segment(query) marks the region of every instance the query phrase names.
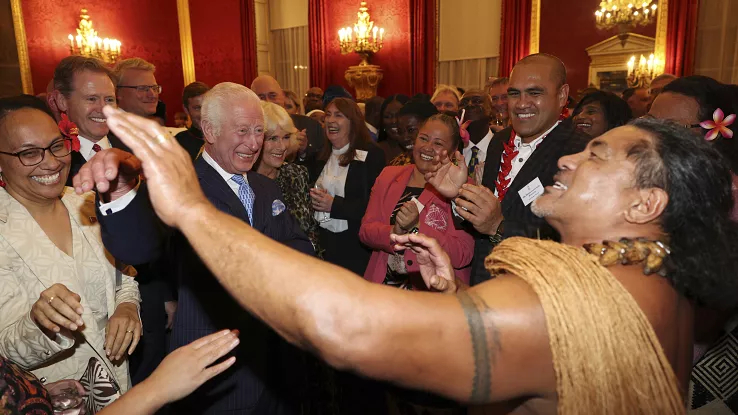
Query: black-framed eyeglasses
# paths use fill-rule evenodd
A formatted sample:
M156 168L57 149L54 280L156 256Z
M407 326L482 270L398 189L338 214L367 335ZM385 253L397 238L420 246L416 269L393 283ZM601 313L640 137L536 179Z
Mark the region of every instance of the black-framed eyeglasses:
M48 147L44 148L37 147L25 149L19 152L13 153L0 151L0 154L3 154L17 157L24 166L34 166L40 164L44 159L47 149L54 157L59 158L64 157L70 154L72 150L72 140L67 138L54 141Z
M159 94L162 92L162 86L160 85L140 85L138 86L118 86L118 88L127 88L134 89L139 93L145 94L146 93L151 89L154 93Z

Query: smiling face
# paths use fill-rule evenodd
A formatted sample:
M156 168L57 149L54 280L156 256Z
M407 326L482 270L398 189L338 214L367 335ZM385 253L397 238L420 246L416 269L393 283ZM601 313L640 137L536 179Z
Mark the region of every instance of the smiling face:
M397 115L403 105L401 102L395 100L389 103L385 108L385 110L382 115L382 123L385 130L389 139L398 143L401 139L400 135L397 128L398 126L398 119Z
M513 128L518 135L525 139L533 140L541 135L554 125L561 113L562 108L566 105L569 91L568 85L558 85L553 75L551 65L543 62L534 62L516 65L511 75L508 90L508 105L511 112L511 120Z
M493 106L497 112L502 118L503 120L507 120L509 118L508 105L508 101L507 92L508 84L497 84L489 88L489 93L491 100Z
M97 141L107 135L109 131L102 109L105 105L116 106L115 86L112 81L105 73L83 70L74 75L72 83L72 90L67 98L61 93L56 99L60 110L66 112L70 120L76 124L79 130L79 135L92 141Z
M62 191L68 175L71 161L71 155L58 158L46 151L42 162L34 166L24 166L18 157L4 154L0 154L0 169L3 179L6 183L6 190L19 200L25 200L42 204L58 198ZM36 109L22 109L13 112L5 117L0 128L0 151L14 153L33 148L45 148L55 144L64 147L65 143L54 120L46 114Z
M592 138L597 137L605 133L607 129L607 122L602 105L598 102L592 102L583 106L581 112L573 117L573 123L577 129Z
M635 173L636 163L633 157L627 156L636 145L651 145L652 139L647 133L633 126L625 126L611 130L590 142L583 152L561 158L558 163L560 171L554 178L556 184L546 187L545 193L533 202L531 209L534 214L545 219L561 233L571 233L571 227L575 227L581 232L602 233L609 229L621 227L634 210L641 209L642 195L636 185Z
M413 147L413 157L414 163L418 171L423 174L431 171L433 167L433 160L436 156L440 156L441 152L445 150L451 154L453 144L452 133L448 127L442 122L438 120L430 120L423 125L418 134Z
M349 143L349 136L351 132L351 125L350 121L343 113L339 111L335 104L331 102L325 110L325 129L326 135L334 148L338 149L342 148Z
M259 103L242 97L237 97L226 101L221 107L223 112L219 117L221 123L219 131L207 122L203 123L203 130L206 142L206 151L226 172L234 174L244 174L251 170L261 151L264 138L264 115Z
M400 116L398 120L398 133L400 137L399 143L402 148L406 150L412 149L419 132L419 128L421 121L416 115L406 114Z
M270 167L276 169L280 168L284 163L285 158L290 145L291 134L279 127L277 129L264 137L263 147L262 151L261 162Z
M159 93L152 88L148 88L145 92L139 92L133 88L120 88L120 86L152 86L157 84L154 72L140 69L125 69L122 74L117 91L118 103L119 107L124 110L143 117L148 117L156 113L156 108L158 103Z
M458 112L459 108L459 102L456 96L451 92L446 91L438 94L432 102L436 107L439 112Z
M489 120L492 113L492 106L491 101L488 95L482 91L473 90L475 91L469 91L464 94L459 105L460 111L464 111L464 120L474 121Z

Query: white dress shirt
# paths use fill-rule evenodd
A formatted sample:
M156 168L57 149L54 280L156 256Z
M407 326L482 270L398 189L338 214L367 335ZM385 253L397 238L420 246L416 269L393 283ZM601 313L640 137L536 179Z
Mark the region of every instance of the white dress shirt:
M486 152L488 148L490 142L494 134L490 129L487 134L476 144L470 141L469 141L467 145L463 150L463 154L465 162L468 167L472 156L472 148L477 146L478 150L477 157L479 164L483 163L486 159Z
M349 166L340 166L339 161L340 156L346 153L350 147L347 143L342 149L333 149L331 155L316 182L316 187L326 190L330 195L344 197L345 195L345 184ZM348 220L343 220L330 218L330 212L315 212L315 218L319 223L321 227L334 233L338 233L348 230Z
M226 172L206 151L202 151L202 157L209 165L215 169L218 173L225 181L232 190L237 197L239 196L239 184L231 179L234 174ZM242 175L248 185L248 178L246 174ZM255 198L257 197L255 194Z
M527 161L548 134L559 125L560 121L559 121L539 137L531 142L529 143L523 143L521 137L516 134L514 141L514 145L518 153L512 161L511 171L506 178L512 183ZM504 158L504 152L501 158L501 163L500 168L502 168L502 161ZM495 186L494 191L495 195L497 195L497 190Z
M94 142L84 137L77 135L80 143L80 153L88 162L96 153L93 149L94 144L98 144L102 150L113 148L109 140L106 135L98 141Z

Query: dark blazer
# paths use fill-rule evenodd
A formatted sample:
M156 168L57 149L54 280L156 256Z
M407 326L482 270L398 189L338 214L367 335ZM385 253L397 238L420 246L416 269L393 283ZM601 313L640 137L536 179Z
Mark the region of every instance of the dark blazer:
M302 159L307 159L319 153L322 149L324 144L325 138L324 128L318 122L307 116L296 114L290 114L291 117L295 126L299 130L306 130L306 133L308 141L308 146L305 157Z
M370 142L358 148L368 152L365 161L355 159L349 163L347 176L344 191L344 197L335 197L332 205L331 218L348 220L348 230L339 234L334 234L320 227L321 247L325 250L324 259L330 262L348 269L359 275L364 275L372 251L359 241L359 233L361 222L367 208L374 182L385 166L385 154L374 142ZM326 160L318 160L314 158L307 163L311 184L316 182L326 164Z
M591 138L576 131L570 118L559 124L542 142L530 157L512 182L502 203L502 212L504 219L504 238L519 236L535 238L540 234L541 238L558 240L560 235L544 220L534 215L530 209L530 205L525 206L518 192L536 178L539 178L544 187L553 184L553 177L558 171L557 162L562 156L577 153L583 150ZM495 134L488 146L482 185L494 191L504 145L510 139L511 127ZM472 274L470 280L473 286L491 278L484 266L484 260L493 247L487 235L478 235L475 245L474 259L472 263Z
M203 133L202 131L193 125L187 130L179 132L175 137L177 141L188 153L193 161L194 161L205 143Z
M237 362L228 371L207 383L194 393L175 405L174 413L217 414L221 413L258 414L275 413L279 400L275 397L281 393L278 386L281 374L276 370L279 349L277 336L264 324L244 310L226 291L199 258L183 235L176 233L172 243L177 261L175 265L179 283L178 310L172 334L170 351L204 336L226 328L239 329L241 333L241 344L236 350ZM247 178L256 196L253 212L253 227L267 236L304 253L314 255L312 245L290 213L285 210L274 217L272 209L273 201L282 199L282 194L275 182L254 172L249 172ZM249 219L246 210L236 195L219 174L202 157L194 162L199 181L206 196L219 210L248 223Z

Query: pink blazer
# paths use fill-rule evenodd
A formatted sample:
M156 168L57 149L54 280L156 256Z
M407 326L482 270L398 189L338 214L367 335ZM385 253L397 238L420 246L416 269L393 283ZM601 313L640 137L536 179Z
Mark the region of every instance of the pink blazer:
M411 178L415 165L385 167L373 186L368 206L360 228L359 236L361 241L373 250L364 278L371 282L382 283L385 279L389 255L394 252L390 239L391 229L390 218L397 203ZM455 228L450 203L435 191L432 186L427 185L418 200L425 207L420 214L418 226L420 233L435 238L449 255L452 265L457 269L456 276L468 284L469 278L469 269L458 271L470 264L474 250L474 238L466 232ZM419 273L416 256L411 250L405 250L404 257L408 273Z

